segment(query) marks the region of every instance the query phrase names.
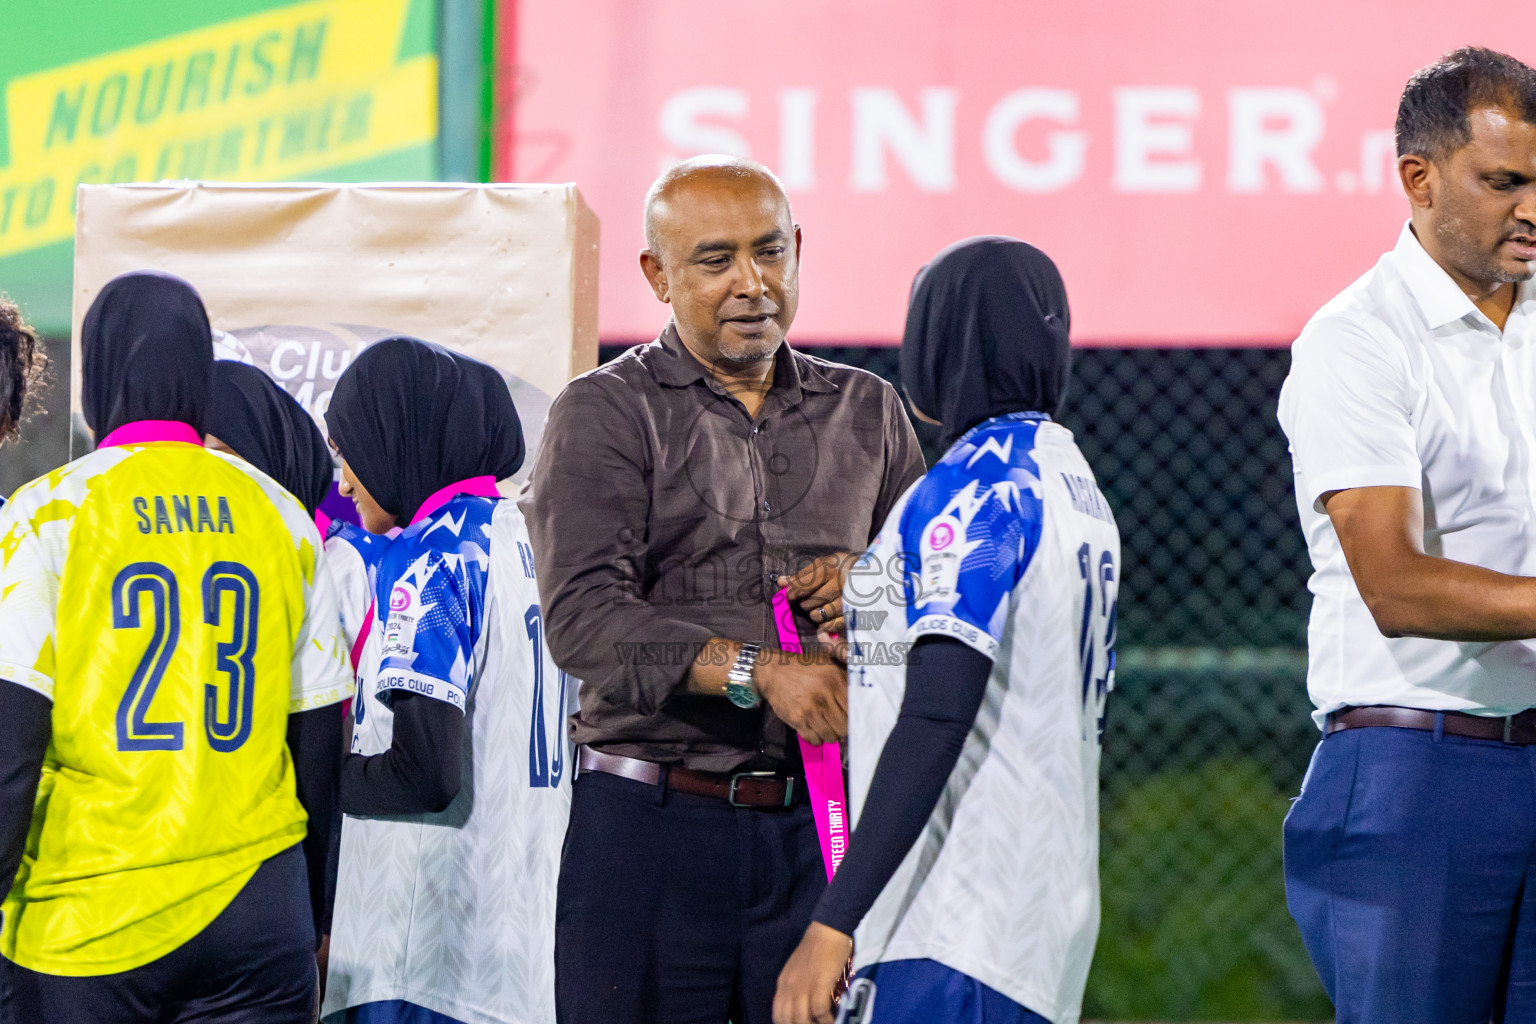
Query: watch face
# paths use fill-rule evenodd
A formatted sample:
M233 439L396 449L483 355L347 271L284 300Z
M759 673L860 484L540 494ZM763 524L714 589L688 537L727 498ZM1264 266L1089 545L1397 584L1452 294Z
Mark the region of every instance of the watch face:
M760 697L753 686L728 681L726 688L726 695L731 702L739 707L748 709L756 707L760 704Z

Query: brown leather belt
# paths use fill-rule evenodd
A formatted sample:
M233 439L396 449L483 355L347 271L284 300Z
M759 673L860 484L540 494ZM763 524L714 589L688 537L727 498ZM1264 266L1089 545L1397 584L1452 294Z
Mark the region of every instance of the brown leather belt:
M725 800L733 806L755 808L780 808L790 806L804 793L803 779L771 772L708 773L675 766L666 766L625 756L607 753L583 746L578 753L578 774L597 771L656 786L664 784L669 789L693 795Z
M1536 744L1536 710L1527 710L1512 716L1498 717L1479 716L1455 711L1438 712L1394 706L1362 706L1342 708L1327 715L1325 734L1356 728L1391 727L1433 732L1437 726L1437 717L1443 716L1443 734L1497 741L1514 745Z

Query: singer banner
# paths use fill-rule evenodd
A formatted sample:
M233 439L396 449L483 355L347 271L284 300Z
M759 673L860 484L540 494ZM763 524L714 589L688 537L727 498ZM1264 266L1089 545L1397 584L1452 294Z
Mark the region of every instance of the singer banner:
M802 343L895 343L914 272L941 247L969 235L1000 233L1022 237L1054 256L1065 276L1079 344L1287 345L1309 316L1392 246L1408 211L1395 171L1393 127L1398 96L1412 72L1455 46L1481 43L1536 61L1530 36L1488 18L1486 9L1413 0L1266 4L1218 0L934 3L929 0L785 0L769 5L730 0L503 0L500 62L508 79L497 174L525 180L576 180L608 227L600 323L605 342L650 339L666 319L636 266L644 191L662 166L705 151L751 155L781 175L804 233L801 305L793 336Z
M255 364L286 388L320 423L337 379L362 346L400 333L443 344L499 367L510 385L532 453L553 398L571 377L596 365L598 223L574 185L234 185L183 183L83 186L78 199L73 307L72 409L80 410L80 326L100 287L117 274L136 269L162 269L188 279L202 295L215 331L216 355Z

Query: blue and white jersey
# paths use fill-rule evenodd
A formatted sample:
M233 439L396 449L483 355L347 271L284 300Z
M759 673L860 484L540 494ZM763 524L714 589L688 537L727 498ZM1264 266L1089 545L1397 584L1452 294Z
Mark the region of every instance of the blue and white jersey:
M447 702L467 714L461 792L442 813L378 818L346 816L343 829L324 1014L373 1001L405 1000L469 1024L549 1024L554 1021L553 951L556 879L570 805L572 762L564 727L577 685L556 668L543 641L543 623L524 518L514 502L462 494L388 543L376 571L376 612L361 660L352 751L371 756L392 745L392 696L403 691Z
M896 505L875 542L850 574L845 590L850 642L850 797L855 823L867 797L873 772L903 703L909 647L923 636L953 637L994 659L984 702L940 801L919 838L856 932L856 969L887 961L929 958L970 976L1057 1024L1077 1021L1098 930L1098 776L1102 715L1111 688L1120 545L1115 520L1069 430L1033 413L991 418L968 433Z
M369 533L359 525L333 519L327 529L324 542L326 560L335 582L349 655L354 650L358 639L365 629L368 610L373 601L374 571L380 558L390 544L390 538Z

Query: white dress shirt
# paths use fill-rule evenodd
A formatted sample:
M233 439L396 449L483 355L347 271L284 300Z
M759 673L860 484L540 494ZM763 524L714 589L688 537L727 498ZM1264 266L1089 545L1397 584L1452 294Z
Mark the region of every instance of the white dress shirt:
M1517 575L1536 576L1536 497L1532 494L1536 431L1536 289L1522 284L1502 333L1428 254L1406 224L1394 249L1313 317L1292 346L1293 362L1279 399L1279 420L1290 442L1298 507L1312 562L1308 685L1319 725L1327 713L1345 705L1391 705L1502 716L1536 706L1536 642L1486 643L1383 637L1350 574L1334 528L1318 499L1330 491L1370 485L1420 488L1424 507L1424 549L1432 555Z

